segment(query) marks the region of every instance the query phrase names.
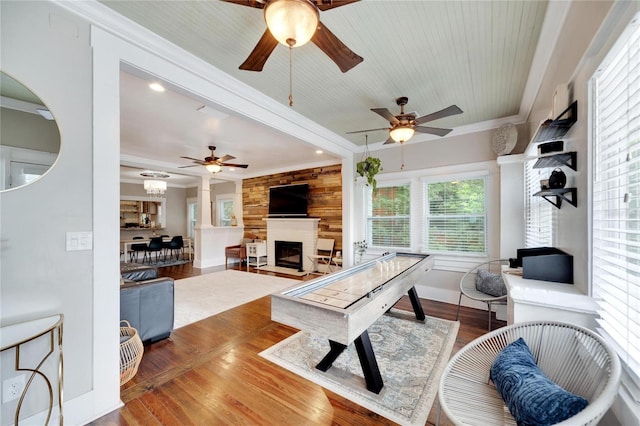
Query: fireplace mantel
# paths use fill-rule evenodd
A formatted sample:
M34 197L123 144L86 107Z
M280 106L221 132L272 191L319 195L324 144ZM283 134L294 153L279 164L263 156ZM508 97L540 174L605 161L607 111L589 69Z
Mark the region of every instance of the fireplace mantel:
M275 265L275 240L283 241L302 242L303 270L307 271L311 270L313 264L308 257L314 254L318 236L318 228L319 218L264 218L267 225L267 263L270 267Z

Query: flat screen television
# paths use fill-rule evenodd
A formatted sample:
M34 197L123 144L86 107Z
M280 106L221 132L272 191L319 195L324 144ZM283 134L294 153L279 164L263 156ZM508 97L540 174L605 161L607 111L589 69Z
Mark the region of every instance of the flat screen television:
M292 184L290 185L275 186L269 188L269 200L268 217L306 217L307 215L309 184Z

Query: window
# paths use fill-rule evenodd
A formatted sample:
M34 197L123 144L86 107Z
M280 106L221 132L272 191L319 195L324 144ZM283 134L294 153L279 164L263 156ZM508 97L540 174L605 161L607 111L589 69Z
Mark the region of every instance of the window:
M219 226L232 226L233 210L233 198L218 198L218 208Z
M640 378L640 20L636 17L609 53L591 80L591 87L593 103L592 120L593 134L591 224L591 246L592 254L591 277L592 295L600 302L599 318L600 332L614 343L623 362L636 378Z
M426 222L423 246L430 252L468 254L486 254L485 178L472 178L471 179L431 182L426 182L424 186L425 218Z
M410 224L410 185L408 184L393 186L383 186L379 185L375 191L368 190L370 195L366 197L367 203L366 209L367 215L367 241L371 246L392 247L410 247L411 243Z
M548 247L553 246L553 234L555 219L555 215L552 210L553 206L542 197L535 197L532 195L541 190L540 184L540 180L548 178L548 170L544 169L534 169L533 166L537 160L525 161L525 247L529 248L534 247Z

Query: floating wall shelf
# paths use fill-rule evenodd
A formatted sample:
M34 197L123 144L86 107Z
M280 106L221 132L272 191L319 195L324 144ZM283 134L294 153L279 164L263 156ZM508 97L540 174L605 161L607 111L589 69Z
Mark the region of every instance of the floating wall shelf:
M577 154L574 150L574 152L569 152L557 153L544 156L539 158L534 165L533 168L559 167L563 166L567 166L577 172Z
M554 205L555 207L560 208L563 200L567 201L569 203L575 207L577 207L577 188L560 188L556 189L544 189L532 195L539 196L543 198L547 201ZM567 197L569 194L570 198Z
M574 101L570 106L559 115L556 119L543 122L539 127L533 139L534 143L556 140L564 136L577 120L577 101ZM562 119L560 118L568 114L567 118Z

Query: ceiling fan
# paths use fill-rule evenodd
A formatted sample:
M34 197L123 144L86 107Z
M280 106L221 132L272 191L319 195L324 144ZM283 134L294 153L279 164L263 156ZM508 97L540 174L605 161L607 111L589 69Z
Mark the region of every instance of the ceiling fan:
M359 1L360 0L222 0L226 2L260 9L264 9L264 13L267 29L247 59L239 66L240 70L261 71L267 60L279 42L291 48L301 46L310 40L324 52L330 59L334 61L343 73L348 71L363 61L363 58L353 52L336 37L319 19L319 11L324 11Z
M181 168L193 167L197 165L201 165L206 167L208 171L214 173L220 172L223 166L245 168L249 166L246 164L238 164L228 163L229 160L235 159L235 157L230 155L226 155L222 157L216 157L215 152L216 146L208 146L209 150L211 151L211 155L206 157L203 159L198 159L190 157L185 156L181 156L181 158L192 160L195 164L186 166L178 166Z
M453 130L449 129L420 126L422 124L442 118L462 113L464 112L456 105L452 105L439 111L419 117L414 113L404 113L404 107L408 102L408 97L398 97L395 102L400 106L400 114L394 115L386 108L372 108L371 110L389 121L391 128L381 128L347 132L349 134L360 133L381 130L389 130L389 137L384 144L389 144L397 142L402 144L411 138L415 132L432 134L440 136L444 136Z

